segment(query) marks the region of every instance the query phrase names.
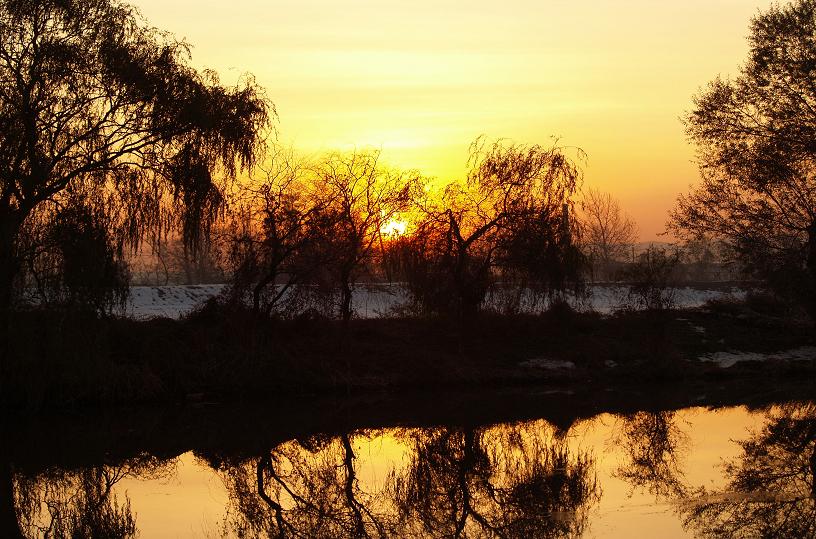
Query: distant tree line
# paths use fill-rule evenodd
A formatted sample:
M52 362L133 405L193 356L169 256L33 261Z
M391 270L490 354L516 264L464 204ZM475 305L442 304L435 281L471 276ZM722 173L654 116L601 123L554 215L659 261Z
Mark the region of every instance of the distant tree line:
M397 171L380 164L378 151L331 154L309 162L296 159L292 154L278 154L261 179L249 178L235 194L222 227L214 236L232 280L230 299L251 304L256 311L281 315L302 311L305 305L325 305L344 322L352 317L352 289L359 281L387 279L404 283L414 313L462 318L477 314L488 295L500 285L547 295L581 285L585 260L577 244L577 226L569 217L581 171L561 147L524 146L500 141L490 144L480 139L473 145L470 171L466 180L435 189L430 180L414 172ZM405 229L396 235L394 227Z

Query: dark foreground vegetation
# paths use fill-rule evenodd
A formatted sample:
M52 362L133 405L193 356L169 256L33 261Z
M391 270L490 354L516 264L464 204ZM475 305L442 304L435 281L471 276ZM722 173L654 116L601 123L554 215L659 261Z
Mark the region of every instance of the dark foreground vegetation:
M347 326L341 321L306 316L289 320L260 319L250 308L228 311L213 300L182 320L156 319L146 321L34 310L20 313L11 326L15 335L5 372L4 405L24 409L117 404L216 401L265 401L285 395L362 394L424 389L495 388L510 386L550 386L569 390L595 384L606 387L668 380L680 387L695 381L754 380L759 388L771 379L812 378L816 370L814 361L743 362L727 369L697 360L702 355L720 351L776 352L816 344L812 324L804 317L796 317L782 304L762 295L752 295L744 302L718 301L699 309L623 312L610 316L577 312L560 303L541 315L482 315L465 326L432 319L419 318L352 320Z

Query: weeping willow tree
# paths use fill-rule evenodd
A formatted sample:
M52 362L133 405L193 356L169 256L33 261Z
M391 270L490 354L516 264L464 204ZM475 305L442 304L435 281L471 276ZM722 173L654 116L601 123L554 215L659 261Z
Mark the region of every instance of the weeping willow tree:
M0 5L0 313L12 310L23 276L34 276L44 285L79 288L88 294L95 280L121 281L122 250L137 247L142 238L177 229L194 252L223 206L223 193L237 173L252 166L263 147L263 135L275 111L251 77L244 77L236 86L223 85L214 72L193 70L187 44L148 26L133 7L111 0L1 0ZM103 268L91 261L98 254Z
M578 232L574 221L568 218L573 196L582 181L580 163L584 158L583 151L557 146L523 145L501 140L491 143L480 137L471 146L470 168L466 181L447 185L437 199L419 200L417 204L422 215L406 255L406 271L409 291L420 313L451 316L461 320L472 318L482 309L489 294L498 292L497 283L502 282L509 293L501 302L504 311L519 311L525 291L529 291L537 304L542 297L570 289L581 291L584 258L573 240Z

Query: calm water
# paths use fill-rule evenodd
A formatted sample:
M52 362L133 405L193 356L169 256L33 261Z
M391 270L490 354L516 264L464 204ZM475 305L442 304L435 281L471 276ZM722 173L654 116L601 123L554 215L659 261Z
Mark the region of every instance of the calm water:
M470 426L363 428L333 435L313 435L258 444L160 455L143 452L118 460L106 453L83 463L10 466L16 516L25 537L59 536L81 530L96 536L185 537L416 537L724 537L816 537L816 406L812 403L790 403L764 407L688 408L672 411L590 415L559 427L543 419Z

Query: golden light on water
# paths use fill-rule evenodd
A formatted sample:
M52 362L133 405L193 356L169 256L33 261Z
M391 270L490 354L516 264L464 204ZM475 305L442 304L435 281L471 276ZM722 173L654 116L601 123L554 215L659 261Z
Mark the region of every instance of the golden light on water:
M244 0L233 3L193 0L132 0L151 24L185 38L192 46L193 64L218 71L226 84L251 71L265 88L279 111L279 142L309 152L368 146L383 149L382 161L400 168L417 169L446 183L464 176L470 142L482 133L490 138L504 137L527 143L545 143L557 135L565 145L582 147L587 153L586 184L613 193L638 223L644 240L656 239L677 196L699 177L679 117L691 107L691 96L716 75L734 73L746 55L749 18L770 0L689 0L685 2L655 2L651 0L527 0L458 2L451 0L395 2L312 0Z
M644 488L635 488L620 478L618 470L627 457L616 434L622 419L605 413L573 425L564 437L572 454L587 453L592 459L596 479L601 487L601 497L588 514L588 536L614 538L647 537L683 538L691 536L676 511L677 503L667 500L658 500ZM175 477L167 479L143 479L127 477L115 486L115 491L120 497L128 494L142 537L233 536L223 528L228 521L229 496L222 477L191 452L177 457ZM720 488L725 482L723 463L739 455L740 447L737 442L762 423L763 415L741 407L715 410L696 408L680 410L674 420L687 438L679 462L686 482L712 489ZM384 492L393 475L402 472L412 456L411 429L387 429L359 433L352 437L358 488L367 493ZM497 425L484 431L488 447L499 448L511 438L501 434L514 429L525 439L536 438L549 444L554 433L553 426L542 420L512 425ZM317 453L308 456L309 462L318 463L339 446L336 439ZM514 456L512 451L498 451L494 455L501 459ZM297 441L282 446L298 447ZM172 500L172 511L168 511L168 500ZM517 450L520 446L515 442L512 447ZM387 505L377 509L388 511Z

